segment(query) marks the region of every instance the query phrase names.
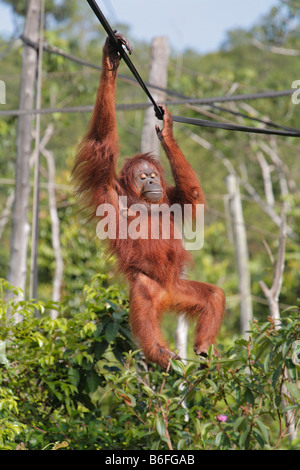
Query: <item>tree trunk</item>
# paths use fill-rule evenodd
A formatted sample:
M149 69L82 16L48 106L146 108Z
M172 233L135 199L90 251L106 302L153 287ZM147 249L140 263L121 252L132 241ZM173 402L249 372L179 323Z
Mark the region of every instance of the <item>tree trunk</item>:
M149 77L149 83L162 88L167 88L168 64L170 50L167 37L157 37L152 40L151 61L151 67ZM142 133L141 148L141 152L144 153L150 152L159 157L160 143L156 135L155 124L161 124L161 122L156 119L152 106L145 112L144 124ZM153 90L152 95L153 97L158 104L165 100L165 93L157 90Z
M55 166L55 160L52 152L48 150L44 147L40 150L47 162L48 170L48 192L49 208L52 230L52 243L55 259L55 269L53 281L53 285L52 298L53 302L59 302L63 277L63 260L61 252L60 233L60 223L57 210L55 191L55 175L56 171ZM58 315L58 311L53 308L50 312L51 319L55 319ZM49 125L47 131L48 135L52 135L54 131L53 126Z
M17 139L16 176L15 196L12 220L12 230L8 279L11 284L22 289L25 294L26 287L27 263L28 238L29 240L30 227L28 221L28 210L30 194L30 161L32 138L32 114L28 114L20 115L18 120ZM21 84L19 106L20 110L33 110L36 77L37 57L37 51L29 46L24 45L22 60ZM24 31L24 36L34 42L38 41L40 9L40 0L29 0L27 8L27 13ZM17 322L21 318L16 318Z
M247 241L239 189L238 181L235 175L232 174L227 176L226 181L229 195L231 218L232 216L235 246L239 283L239 289L241 300L241 331L244 336L250 328L250 321L253 319L251 292L251 285L249 269L249 261Z

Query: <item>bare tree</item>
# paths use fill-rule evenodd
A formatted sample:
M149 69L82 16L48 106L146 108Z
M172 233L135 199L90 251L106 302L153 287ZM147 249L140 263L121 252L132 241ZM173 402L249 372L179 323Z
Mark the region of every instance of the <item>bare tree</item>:
M256 47L261 50L270 52L276 54L284 55L288 56L295 57L299 56L300 54L299 50L292 49L281 47L270 45L272 46L262 44L262 43L255 39L252 39L252 44Z
M241 331L243 335L247 334L246 332L250 330L250 323L253 319L251 290L251 283L249 267L249 260L247 240L239 188L238 180L236 176L232 174L227 176L226 181L228 190L230 210L233 226L234 240L239 283L239 288L241 303Z
M248 180L244 179L240 181L244 188L252 198L261 208L271 219L279 228L281 225L281 220L280 215L278 215L274 208L271 206L265 201L262 198L257 192L254 187L250 184ZM286 228L287 233L291 238L295 238L296 236L293 230L288 226Z
M28 212L30 192L30 161L32 138L32 114L28 113L19 116L18 120L17 139L16 176L15 196L13 208L10 256L8 279L11 284L22 289L24 293L26 286L27 264L27 254L30 229L28 221ZM37 51L27 45L24 45L22 60L21 85L20 93L19 108L23 110L29 111L33 109L36 78L37 56ZM33 42L37 42L39 31L40 5L40 0L29 0L24 30L24 35ZM16 321L22 319L17 316Z
M280 230L279 245L277 259L274 268L272 287L268 288L264 281L260 281L259 284L268 302L270 311L270 316L275 320L277 327L280 323L279 297L280 293L282 284L284 268L285 264L285 260L286 230L286 210L284 205L282 213Z
M279 297L282 285L285 262L285 252L287 231L286 230L286 207L284 203L282 210L280 232L277 259L274 266L272 286L269 289L262 279L259 284L268 302L270 314L271 317L274 321L275 328L279 329L281 324L279 301ZM292 410L286 410L285 417L290 440L296 439L298 434L295 425L295 418ZM286 397L290 396L286 387L283 382L281 391L284 407L286 406ZM285 366L283 373L284 377L287 377L287 371Z
M38 278L38 252L39 230L39 209L40 187L40 143L41 121L41 114L37 112L35 126L35 147L34 176L33 199L32 233L31 254L30 283L30 298L37 298ZM43 52L44 25L45 5L45 0L40 0L41 4L39 43L38 56L36 102L36 109L40 111L42 102L42 74ZM40 314L37 310L35 314Z
M266 201L269 207L274 207L275 203L275 200L273 190L272 177L271 179L272 168L268 163L265 158L262 152L257 152L257 159L261 168L264 185L265 195Z
M48 192L48 200L51 223L52 244L55 260L55 268L53 280L52 298L53 302L58 302L60 299L60 295L63 276L63 260L61 252L60 233L60 224L57 209L55 190L56 189L55 178L56 171L55 166L55 160L52 152L46 148L54 132L54 126L50 123L47 127L43 137L40 142L39 149L40 154L43 155L47 163L47 171L40 167L41 172L48 181L46 185ZM55 319L58 315L57 310L53 309L50 312L50 316ZM36 149L32 156L32 160L36 160L36 153L37 149Z
M167 37L155 37L152 42L151 53L151 62L149 78L149 83L162 88L167 88L168 64L170 51ZM155 126L158 122L154 115L152 107L145 111L144 125L143 126L141 144L141 153L151 152L155 155L159 155L160 147L160 143L156 134ZM158 90L153 90L153 97L157 103L163 102L165 99L165 93Z
M11 211L15 196L14 192L12 192L7 198L5 207L0 217L0 241L2 236L5 227L9 221L10 219Z
M55 162L53 154L51 151L47 150L45 145L41 145L40 151L47 161L48 171L48 192L49 208L52 230L52 243L55 259L55 270L53 280L52 300L57 303L60 299L61 288L63 276L63 260L61 252L60 233L60 223L57 210L55 191ZM52 125L49 125L45 135L49 139L53 133L54 129ZM57 310L52 309L50 314L53 319L57 318L58 314Z
M281 194L282 197L285 201L286 208L288 208L288 203L289 187L294 190L296 187L295 182L290 178L289 174L289 170L280 157L277 147L277 142L275 138L270 140L270 145L263 141L260 141L259 144L262 150L271 158L272 162L275 167L277 171L279 182Z

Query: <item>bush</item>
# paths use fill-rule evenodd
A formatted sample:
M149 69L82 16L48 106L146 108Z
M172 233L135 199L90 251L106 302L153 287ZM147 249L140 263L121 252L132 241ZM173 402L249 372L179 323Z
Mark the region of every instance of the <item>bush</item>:
M300 449L299 440L289 441L285 418L292 419L295 425L299 422L300 392L296 385L299 372L298 352L299 316L297 308L284 312L281 329L276 329L271 319L263 323L254 322L249 341L238 339L230 349L222 352L222 360L215 360L212 347L205 367L197 357L184 362L171 360L172 370L165 372L155 365L147 365L141 353L135 350L128 327L128 309L123 294L117 286L108 287L104 276L97 276L84 292L84 303L80 312L71 315L67 304L60 304L61 315L54 321L47 313L48 306L39 302L19 301L17 297L18 292L2 280L1 285L2 302L0 313L0 449L26 448L31 449L57 448L80 449L168 450L229 449ZM16 325L10 318L16 310L23 315L23 321ZM6 289L12 290L15 295L5 302ZM34 316L38 310L40 317Z
M47 308L53 308L53 305L45 305L40 302L19 301L17 296L18 292L2 280L1 286L2 302L0 313L0 336L2 347L0 385L0 447L5 448L14 448L16 443L23 442L31 449L40 449L53 442L65 440L72 441L72 448L87 448L99 441L99 431L98 418L101 418L101 411L97 408L93 395L97 389L106 386L105 374L120 366L123 352L128 351L130 346L130 334L127 323L127 313L118 287L104 287L106 277L98 276L85 291L85 304L80 312L73 316L69 315L68 305L61 305L62 315L53 321L47 313ZM23 322L15 324L11 318L16 311L23 316ZM5 303L4 296L7 289L12 289L15 296ZM36 310L42 314L38 319L35 315Z

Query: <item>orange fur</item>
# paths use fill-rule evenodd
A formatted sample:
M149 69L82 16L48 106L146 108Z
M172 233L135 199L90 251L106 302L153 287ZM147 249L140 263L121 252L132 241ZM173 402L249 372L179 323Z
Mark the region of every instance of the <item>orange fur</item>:
M133 239L129 238L109 240L111 251L117 256L119 268L128 278L130 285L130 322L133 334L137 339L148 360L155 362L166 368L173 354L165 344L160 329L160 317L166 311L172 310L180 313L185 312L188 316L197 318L195 341L195 352L199 354L206 351L215 340L218 333L224 310L224 295L222 290L213 285L192 281L182 280L180 276L190 259L181 242L173 236L174 221L171 216L171 239ZM147 209L146 214L150 221L150 205L141 198L134 183L134 168L141 160L145 160L155 167L158 173L163 191L162 202L169 205L175 204L191 204L195 210L197 204L204 204L204 196L195 172L184 156L175 140L172 132L169 113L164 119L164 130L157 132L171 166L175 186L168 188L165 183L163 168L156 158L148 154L138 155L127 161L118 176L116 166L119 148L118 143L115 104L117 70L120 60L112 49L112 44L107 40L103 49L102 70L95 106L88 131L79 148L73 171L73 176L80 198L92 217L96 215L96 210L99 204L112 203L119 214L118 196L127 196L129 206L135 203L143 203Z

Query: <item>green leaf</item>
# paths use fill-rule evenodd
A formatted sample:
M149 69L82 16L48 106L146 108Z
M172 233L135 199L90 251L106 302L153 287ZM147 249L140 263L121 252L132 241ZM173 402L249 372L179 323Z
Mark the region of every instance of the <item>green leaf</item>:
M256 419L256 424L259 428L262 433L264 441L267 443L269 442L269 436L267 427L258 419Z
M295 364L293 362L291 358L287 358L285 362L289 377L291 378L293 382L295 382L297 377Z
M116 347L115 347L112 352L113 352L113 353L115 357L120 363L120 364L124 364L125 362L125 357L122 350L120 348Z
M186 365L185 368L185 374L187 377L190 373L191 374L196 371L195 365L192 361L191 363Z
M251 428L250 424L249 423L241 434L239 441L239 445L240 449L247 449L248 447L248 438L250 434Z
M177 446L177 450L182 450L184 447L185 443L185 439L180 439Z
M52 450L59 450L61 448L65 448L69 446L69 443L66 441L62 441L64 442L59 443L61 442L56 442L54 445Z
M76 387L77 387L78 384L80 380L80 374L78 370L74 368L70 368L68 371L68 376L70 383Z
M234 394L236 402L240 402L241 396L241 389L239 385L236 385L234 389Z
M130 394L127 394L127 395L130 400L130 405L131 407L135 407L136 405L136 400L134 396Z
M282 401L282 398L280 394L275 394L273 403L274 403L275 408L278 409Z
M272 376L272 386L275 390L276 387L276 384L282 372L282 366L280 365L275 371Z
M91 393L95 392L100 382L100 378L96 372L92 370L93 371L88 372L87 379L87 384L88 388Z
M270 361L271 353L270 353L266 355L264 362L264 367L265 373L268 373L269 371L269 365Z
M108 343L109 343L113 342L117 335L119 330L118 325L116 322L110 322L107 326L105 332L105 337Z
M150 396L148 397L153 396L154 392L147 384L143 383L142 385L141 383L141 389L145 391L145 392Z
M254 405L254 398L252 392L247 388L245 392L245 403L248 403L252 405L253 407Z
M209 384L213 389L215 392L218 392L218 386L210 379L206 379Z
M108 346L108 342L104 340L95 342L94 347L94 355L97 360L100 360L102 357Z
M290 394L298 401L300 401L300 391L297 386L297 385L293 383L285 382L285 385Z
M233 429L235 431L237 431L240 426L244 421L246 419L245 416L241 416L237 418L234 424Z
M180 361L172 359L170 359L170 362L173 370L177 373L182 376L184 376L184 365Z
M282 354L283 358L285 358L289 351L291 346L291 338L290 340L284 343L282 349Z
M222 431L220 432L216 435L215 441L215 445L218 447L220 447L221 443L222 444L223 437L223 433Z
M264 439L260 430L256 429L253 429L253 435L256 440L262 449L264 448L264 443L265 445Z
M161 416L157 416L155 420L156 429L158 433L161 437L164 437L166 432L166 426L164 421L162 417Z

